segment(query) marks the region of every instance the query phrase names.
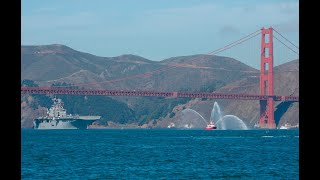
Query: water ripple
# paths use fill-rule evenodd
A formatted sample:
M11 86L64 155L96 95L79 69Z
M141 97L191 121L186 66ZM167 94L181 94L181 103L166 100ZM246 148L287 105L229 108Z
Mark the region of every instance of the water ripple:
M22 130L22 154L21 169L22 179L150 179L298 179L299 145L299 131L280 131L276 130L264 131L249 130L241 131L215 131L193 130L186 131L174 130L93 130L80 130L70 131L58 130L48 131Z

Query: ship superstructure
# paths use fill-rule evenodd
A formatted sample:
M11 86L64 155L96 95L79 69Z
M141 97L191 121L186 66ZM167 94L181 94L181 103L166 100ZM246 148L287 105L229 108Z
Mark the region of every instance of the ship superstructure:
M88 129L88 128L94 121L98 120L102 117L100 116L83 116L68 114L67 113L63 106L64 105L61 99L53 98L53 104L47 112L47 114L45 117L41 117L34 119L33 123L34 125L34 129Z

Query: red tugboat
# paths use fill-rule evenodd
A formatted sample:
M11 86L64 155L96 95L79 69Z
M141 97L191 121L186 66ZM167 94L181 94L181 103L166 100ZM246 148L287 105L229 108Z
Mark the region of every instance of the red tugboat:
M217 128L213 122L214 121L210 121L210 123L206 126L205 130L213 130Z

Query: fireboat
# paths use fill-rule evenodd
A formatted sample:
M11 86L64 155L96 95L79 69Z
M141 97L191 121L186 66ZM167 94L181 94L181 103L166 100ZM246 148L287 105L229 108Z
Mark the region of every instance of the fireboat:
M217 128L213 122L214 121L210 121L210 122L205 128L205 130L213 130Z

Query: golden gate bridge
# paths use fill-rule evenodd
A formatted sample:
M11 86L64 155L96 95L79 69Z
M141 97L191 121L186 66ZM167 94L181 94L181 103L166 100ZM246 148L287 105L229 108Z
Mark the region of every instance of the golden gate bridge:
M73 86L78 87L91 86L108 83L114 83L127 80L141 78L146 78L173 68L179 68L184 67L187 65L179 64L170 64L166 67L144 73L122 78L110 80L109 81L74 84L68 87L62 86L23 87L21 87L21 94L47 94L82 95L105 96L136 96L149 97L194 98L228 99L243 100L259 100L260 104L260 115L259 126L262 128L275 128L276 126L274 118L274 101L295 102L299 102L299 97L290 95L284 96L275 95L274 92L274 45L273 38L283 45L295 54L299 55L298 50L300 48L286 38L274 28L271 27L267 29L263 28L247 35L238 40L231 43L223 47L207 53L206 55L214 55L232 48L249 40L261 34L260 63L260 94L234 94L226 93L204 92L190 92L168 91L125 90L95 89L76 89L71 87ZM275 32L287 42L288 42L295 48L292 48L272 33ZM195 58L188 63L190 64L195 63L200 58ZM188 68L192 68L194 66L188 66Z

